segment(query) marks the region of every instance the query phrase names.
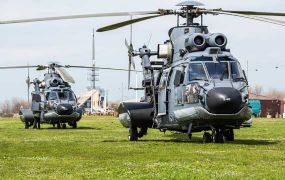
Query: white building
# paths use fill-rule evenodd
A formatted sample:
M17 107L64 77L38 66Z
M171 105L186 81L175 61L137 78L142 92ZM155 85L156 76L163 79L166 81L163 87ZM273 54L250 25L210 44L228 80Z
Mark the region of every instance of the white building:
M93 113L100 112L105 112L107 108L107 98L106 93L104 90L98 89L94 89L83 93L78 96L78 106L84 108L86 113L87 112Z

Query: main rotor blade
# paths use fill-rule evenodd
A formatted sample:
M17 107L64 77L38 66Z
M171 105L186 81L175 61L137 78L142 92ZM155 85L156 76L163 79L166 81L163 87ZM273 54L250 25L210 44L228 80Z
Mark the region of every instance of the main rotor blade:
M142 15L146 15L159 14L162 12L158 11L138 11L136 12L125 12L109 13L105 13L87 14L75 15L61 16L47 17L39 18L21 19L14 20L0 21L0 24L6 24L23 23L33 22L46 21L62 20L75 19L91 18L100 17L108 17L119 16L123 16Z
M146 20L150 20L149 19L160 17L165 15L163 15L159 14L161 15L148 16L134 19L121 22L106 26L96 30L98 31L96 32L103 32L117 29L125 26L139 22Z
M37 68L40 66L2 66L4 67L0 67L0 69L20 69L33 68Z
M55 69L59 74L64 81L69 83L73 83L74 85L75 81L73 78L64 68L60 67L55 67Z
M0 65L0 69L4 70L7 69L19 69L34 68L38 68L39 70L43 70L47 68L46 66L38 65L31 65L29 66L3 66L1 67ZM68 65L64 66L60 65L57 67L68 68L77 68L90 69L94 68L91 66L72 66ZM115 68L99 67L94 67L97 69L107 70L120 71L129 71L126 69ZM137 72L141 72L143 71L132 70L131 71Z
M248 19L250 19L254 20L268 23L282 26L285 26L285 22L273 19L260 17L258 16L254 16L250 15L252 16L241 14L235 13L225 12L218 10L202 10L200 11L204 13L208 14L207 13L215 15L219 14L233 16L240 17Z
M128 71L128 69L113 68L101 67L95 67L96 70L97 69L107 70L120 71ZM91 66L76 66L68 65L63 67L70 68L77 68L90 69L95 68ZM143 71L132 70L130 71L137 72L141 72Z
M285 13L275 12L266 12L250 11L245 11L229 10L221 10L219 11L225 12L234 13L246 15L250 15L263 16L285 16Z
M136 69L134 59L132 55L131 59L131 63L133 67L134 71Z

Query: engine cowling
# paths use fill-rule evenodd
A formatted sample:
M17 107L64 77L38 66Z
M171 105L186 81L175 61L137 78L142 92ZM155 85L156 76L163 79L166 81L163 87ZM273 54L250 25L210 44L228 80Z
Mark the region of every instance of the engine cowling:
M208 35L207 40L207 42L210 47L214 47L225 48L227 44L227 39L225 35L220 33L214 33L216 34L212 34Z
M204 50L207 44L206 43L206 38L204 34L200 33L193 33L195 34L191 34L185 41L185 46L188 51L197 51Z
M61 79L58 78L54 78L50 80L50 86L55 87L59 86L62 82Z

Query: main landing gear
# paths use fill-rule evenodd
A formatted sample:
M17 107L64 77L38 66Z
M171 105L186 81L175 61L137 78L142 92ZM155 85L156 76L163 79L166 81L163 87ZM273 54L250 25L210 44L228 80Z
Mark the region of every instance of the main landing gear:
M139 139L137 138L142 138L143 136L147 134L148 127L147 129L147 127L143 127L139 129L141 130L139 132L137 127L130 127L129 130L129 138L128 136L129 141L136 141Z
M213 129L211 135L209 132L205 132L203 136L203 143L209 143L213 142L218 143L223 143L226 141L224 140L229 141L234 141L234 133L233 129Z
M66 129L66 125L67 124L58 122L56 125L56 128L59 129Z

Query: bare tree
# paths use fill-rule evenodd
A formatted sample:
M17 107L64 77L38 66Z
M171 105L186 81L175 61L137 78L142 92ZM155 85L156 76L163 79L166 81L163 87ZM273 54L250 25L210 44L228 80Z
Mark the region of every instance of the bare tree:
M112 101L109 103L109 107L115 111L116 111L117 113L118 109L120 102L118 101Z
M263 87L260 85L256 85L252 87L249 89L249 92L259 96L260 95L262 95L263 91Z
M19 113L20 109L22 108L26 108L30 107L30 106L29 102L26 101L19 98L13 98L10 100L6 100L0 104L0 110L4 116L11 116L11 115Z
M10 100L6 100L2 103L1 103L0 107L2 114L7 115L7 114L11 114L11 105L9 101Z
M273 89L269 90L266 94L267 96L281 100L284 100L285 96L285 91L281 91L276 89Z

